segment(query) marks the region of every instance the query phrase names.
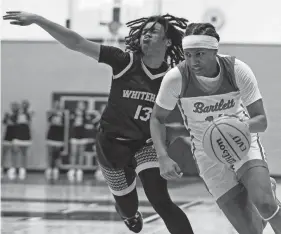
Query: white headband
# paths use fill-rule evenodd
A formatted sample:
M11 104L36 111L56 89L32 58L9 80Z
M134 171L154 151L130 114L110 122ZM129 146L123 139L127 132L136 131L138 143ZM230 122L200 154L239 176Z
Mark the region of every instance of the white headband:
M187 35L189 36L185 36L182 41L182 45L183 49L196 48L217 49L218 49L219 45L219 44L218 40L214 37L206 35Z

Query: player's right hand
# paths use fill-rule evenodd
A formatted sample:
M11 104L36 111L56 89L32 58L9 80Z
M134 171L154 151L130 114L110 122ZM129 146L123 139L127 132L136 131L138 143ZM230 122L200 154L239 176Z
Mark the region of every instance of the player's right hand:
M5 16L4 14L3 19L6 20L11 20L10 24L22 26L26 26L30 25L34 23L37 16L36 14L29 13L21 11L7 11Z
M170 158L171 157L165 156L161 156L158 158L159 162L160 170L160 174L164 179L169 180L180 178L182 177L183 173L182 173L180 168L177 163Z

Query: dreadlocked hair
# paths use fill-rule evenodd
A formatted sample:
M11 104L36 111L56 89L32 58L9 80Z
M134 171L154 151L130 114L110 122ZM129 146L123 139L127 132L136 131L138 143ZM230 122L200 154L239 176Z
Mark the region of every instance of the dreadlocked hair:
M220 38L215 28L212 24L208 23L190 23L187 27L185 32L185 36L192 35L205 35L215 37L219 42L220 40Z
M142 53L140 45L140 39L143 30L147 23L154 22L153 27L156 23L160 23L164 28L165 32L165 36L171 40L171 45L167 49L164 60L172 67L180 62L184 60L184 56L182 46L182 39L184 35L184 31L187 26L188 20L184 18L179 18L169 14L161 15L157 15L149 17L146 17L134 20L125 24L130 28L129 36L125 37L125 42L126 50L129 50L133 52L137 52Z

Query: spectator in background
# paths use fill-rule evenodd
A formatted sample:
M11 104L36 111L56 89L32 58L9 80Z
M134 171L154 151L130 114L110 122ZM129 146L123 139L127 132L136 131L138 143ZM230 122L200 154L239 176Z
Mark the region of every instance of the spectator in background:
M11 162L10 167L8 170L7 174L10 180L11 179L15 179L16 175L16 171L15 166L16 166L15 157L15 151L13 146L13 142L15 138L16 121L16 117L19 109L19 104L16 102L12 102L10 106L11 110L6 112L4 115L3 120L3 125L5 126L5 130L4 137L2 145L2 149L1 166L2 164L1 171L1 178L4 171L4 166L6 162L7 164L7 157L10 153Z
M83 172L81 168L83 164L84 155L86 142L87 142L85 134L86 112L86 105L84 101L79 101L75 110L75 111L70 114L71 126L70 135L70 143L71 147L70 158L70 163L72 168L68 171L67 176L69 181L74 181L75 179L78 181L82 181L83 179Z
M87 160L86 164L90 166L93 166L93 159L95 155L95 150L96 136L98 129L99 119L100 121L101 116L100 112L96 110L89 112L86 113L85 133L85 137L87 141L86 143L85 150L85 156Z
M45 175L48 180L51 179L55 179L55 180L59 178L59 164L58 166L61 151L62 151L64 144L64 138L65 118L65 114L61 104L59 100L55 100L53 103L52 109L51 110L47 112L48 129L47 136L47 145L48 163L48 167L45 172Z
M23 100L21 104L18 112L16 118L15 136L14 145L18 153L17 158L18 175L21 180L25 179L26 175L27 161L28 151L31 145L31 124L34 113L30 108L30 104L28 100Z

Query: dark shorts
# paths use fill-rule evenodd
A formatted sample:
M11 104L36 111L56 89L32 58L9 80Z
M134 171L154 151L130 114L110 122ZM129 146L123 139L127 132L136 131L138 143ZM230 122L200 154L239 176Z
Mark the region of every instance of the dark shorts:
M29 125L25 124L20 124L16 126L15 127L15 134L14 145L23 146L27 146L31 145L31 134Z
M130 141L119 140L113 139L109 139L102 133L98 133L96 146L97 150L97 158L102 172L112 193L117 196L121 196L125 195L129 193L135 188L136 184L136 177L138 173L149 168L154 168L159 167L157 156L156 152L152 144L149 145L142 142Z
M64 127L62 126L50 126L50 127L47 134L47 145L54 146L63 146L64 142Z
M15 126L10 125L9 124L6 128L3 141L3 145L10 145L12 144L14 139L15 139Z
M71 129L71 135L70 140L71 144L78 145L84 145L88 142L87 141L85 133L85 129L84 126L76 126Z

